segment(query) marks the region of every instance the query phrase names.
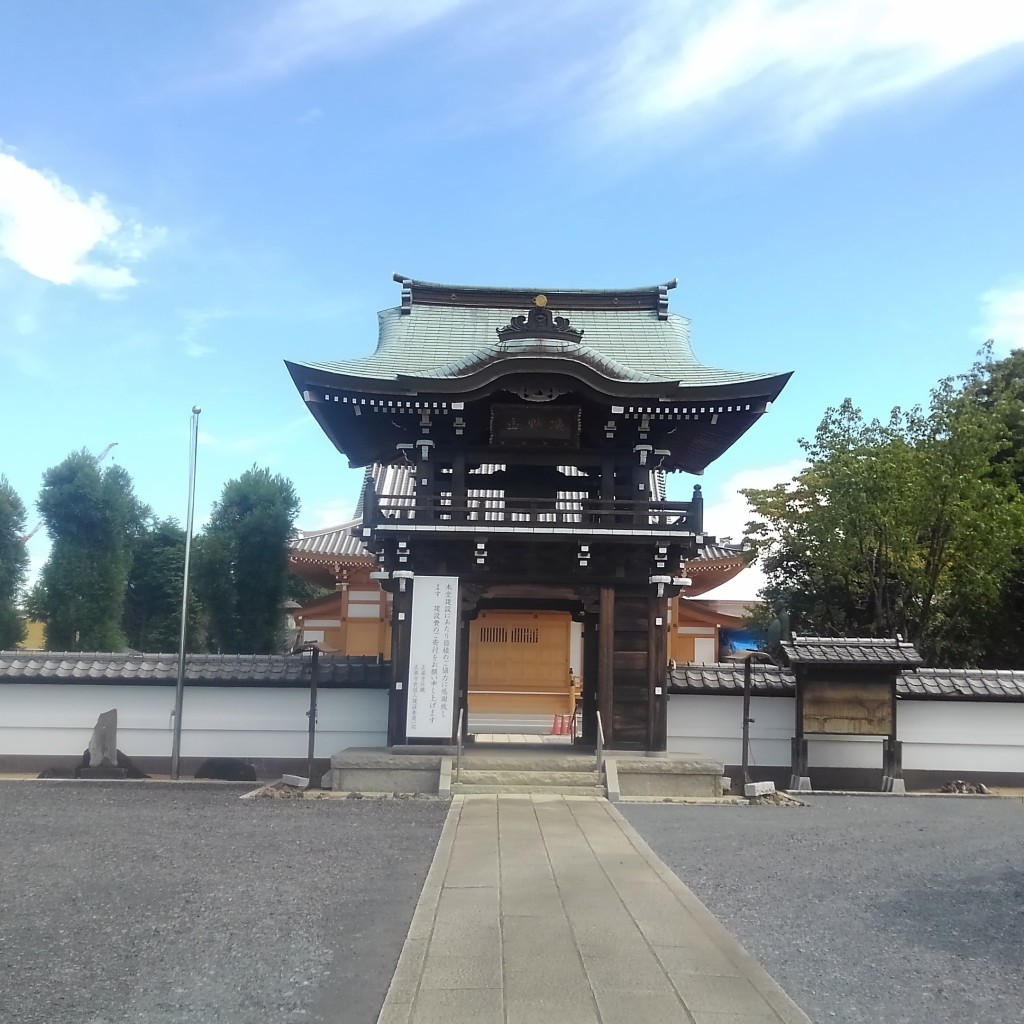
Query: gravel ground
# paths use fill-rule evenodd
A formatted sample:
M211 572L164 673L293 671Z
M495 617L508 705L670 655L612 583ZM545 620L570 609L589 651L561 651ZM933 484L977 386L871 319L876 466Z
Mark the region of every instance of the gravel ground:
M353 801L238 800L245 789L238 786L0 782L0 1020L5 1024L315 1024L372 1024L386 993L448 806L435 800Z
M762 963L817 1024L1020 1024L1024 1019L1024 803L1021 799L945 798L877 798L811 797L806 808L620 805L626 817L673 870Z

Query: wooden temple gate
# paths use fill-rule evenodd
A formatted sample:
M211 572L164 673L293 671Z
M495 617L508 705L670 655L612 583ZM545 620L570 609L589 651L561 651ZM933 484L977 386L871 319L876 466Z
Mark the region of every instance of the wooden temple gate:
M532 692L555 705L567 692L564 641L542 627L543 617L569 616L582 624L581 692L584 741L595 741L599 715L608 746L657 751L665 748L668 601L684 587L683 567L707 544L700 486L686 502L666 499L666 473L699 473L755 422L782 389L790 375L726 373L700 365L689 349L685 320L668 313L668 285L612 291L535 291L436 285L397 277L402 286L402 306L381 313L378 351L365 359L288 366L297 387L322 429L353 466L368 466L357 538L379 561L373 577L391 596L391 662L393 678L389 742L451 740L458 709L517 700L514 694Z

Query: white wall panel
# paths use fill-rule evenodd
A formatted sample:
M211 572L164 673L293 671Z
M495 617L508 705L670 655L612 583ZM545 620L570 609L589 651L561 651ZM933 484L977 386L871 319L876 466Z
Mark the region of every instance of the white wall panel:
M77 758L88 745L98 714L115 707L118 712L118 747L129 756L170 756L174 687L55 683L51 684L7 684L0 686L0 754L59 755ZM307 751L309 691L301 689L186 687L182 715L182 756L304 757ZM349 746L383 746L386 742L388 695L387 690L324 690L319 691L316 756L325 757Z
M1024 703L900 700L897 704L898 735L903 744L903 767L907 770L935 770L953 773L985 772L1024 773ZM675 694L669 696L667 713L668 751L702 754L732 765L741 763L742 698L736 695ZM789 766L795 721L795 699L790 697L753 697L751 701L751 765ZM811 768L881 768L883 747L881 737L808 737L808 755Z
M954 772L983 771L1024 773L1024 703L898 700L897 705L898 736L903 742L903 769L938 770Z

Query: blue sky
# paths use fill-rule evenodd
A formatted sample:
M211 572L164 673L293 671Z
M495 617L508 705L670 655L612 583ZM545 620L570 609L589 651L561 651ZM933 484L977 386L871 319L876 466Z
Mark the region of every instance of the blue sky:
M303 502L300 526L314 529L350 515L360 479L321 435L284 372L283 359L318 360L369 354L376 343L376 311L400 301L392 271L427 280L553 288L634 286L679 278L670 307L689 318L701 361L733 369L797 371L770 414L704 475L710 529L738 536L745 516L734 490L787 478L799 464L798 438L812 433L825 407L850 396L871 415L922 401L939 376L964 370L988 336L1001 354L1024 344L1024 5L1015 0L630 0L388 0L182 0L172 5L116 0L36 0L5 6L0 45L0 368L3 438L0 466L31 508L44 470L80 446L99 453L108 443L157 513L185 518L190 408L202 405L196 508L201 522L224 483L256 462L291 477ZM30 544L36 569L47 551L42 532Z

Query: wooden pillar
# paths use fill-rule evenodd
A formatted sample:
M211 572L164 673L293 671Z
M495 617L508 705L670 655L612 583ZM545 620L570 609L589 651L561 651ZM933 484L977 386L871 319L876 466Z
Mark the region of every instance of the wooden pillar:
M889 750L889 776L894 779L903 779L902 764L902 753L898 738L897 711L897 693L896 678L894 674L891 683L890 711L891 719L891 732L888 738Z
M648 751L664 751L667 745L667 644L666 627L668 598L652 596L649 604L648 661L648 724L647 747Z
M598 651L598 709L600 713L606 743L612 743L614 739L613 706L615 618L615 591L613 587L600 587Z
M392 680L389 704L388 745L401 745L406 742L406 718L408 699L411 627L412 589L408 582L403 593L396 582L392 605Z
M598 616L588 612L584 617L582 664L581 668L582 688L582 743L586 745L596 745L596 713L598 708L600 648L599 643Z
M804 731L804 716L803 681L798 670L796 675L795 726L791 752L792 772L790 788L798 788L800 779L807 777L809 773L808 762L808 749Z

